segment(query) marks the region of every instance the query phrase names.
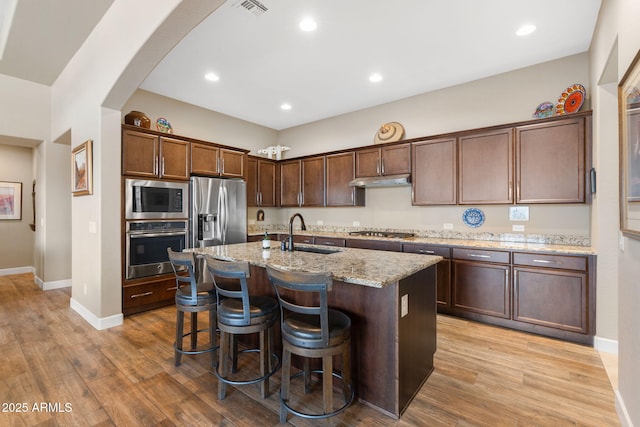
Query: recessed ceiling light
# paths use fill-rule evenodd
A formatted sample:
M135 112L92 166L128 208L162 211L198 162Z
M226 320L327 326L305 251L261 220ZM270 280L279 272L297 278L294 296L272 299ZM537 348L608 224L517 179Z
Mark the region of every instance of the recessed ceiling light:
M299 28L304 31L308 32L313 31L317 29L317 25L316 21L311 18L304 18L299 24Z
M216 74L212 72L210 72L205 75L205 79L209 80L210 81L219 81L219 76Z
M532 33L536 30L536 26L532 24L526 24L522 26L517 30L516 35L521 36L523 36L528 35Z
M377 73L373 73L375 74L370 75L369 80L370 82L374 82L374 83L382 81L383 78L381 74Z
M286 110L291 110L292 108L292 106L291 105L287 103L284 103L279 107L283 110L288 111Z

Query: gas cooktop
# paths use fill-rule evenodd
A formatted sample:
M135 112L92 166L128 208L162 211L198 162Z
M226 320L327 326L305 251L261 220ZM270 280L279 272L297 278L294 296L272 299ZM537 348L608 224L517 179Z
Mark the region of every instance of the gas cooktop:
M393 232L375 231L365 230L360 231L355 231L349 232L349 235L360 236L380 237L389 238L400 238L398 239L409 238L415 236L415 233Z

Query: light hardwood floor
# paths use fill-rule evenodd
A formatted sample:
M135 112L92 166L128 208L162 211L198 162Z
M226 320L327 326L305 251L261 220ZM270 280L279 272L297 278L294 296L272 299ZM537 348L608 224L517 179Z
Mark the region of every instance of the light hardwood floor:
M33 282L32 274L0 276L0 425L31 426L156 426L253 426L278 424L278 373L272 380L270 398L262 400L257 397L257 386L229 387L225 401L217 400L217 380L208 372L208 356L184 357L181 367L174 367L172 346L175 324L175 309L171 307L125 318L124 325L102 331L96 331L69 307L70 289L42 292ZM354 404L344 413L326 423L314 423L289 415L289 423L300 426L329 424L344 426L619 426L614 406L614 395L598 353L592 348L489 326L445 316L439 316L435 370L400 420L393 420L360 403Z

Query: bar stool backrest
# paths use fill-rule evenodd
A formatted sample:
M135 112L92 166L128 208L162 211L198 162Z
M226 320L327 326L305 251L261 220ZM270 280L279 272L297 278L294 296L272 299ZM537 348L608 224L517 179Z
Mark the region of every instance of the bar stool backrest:
M315 273L309 272L287 271L283 270L267 265L266 268L269 278L274 288L280 304L282 320L289 313L297 313L306 315L319 316L320 320L322 346L329 346L328 302L328 292L332 287L333 280L331 272ZM295 292L302 293L308 293L307 298L302 298L294 299ZM308 301L308 303L302 303L301 300ZM282 290L295 291L291 293Z
M175 252L169 246L167 250L170 262L176 278L176 285L178 289L184 286L190 285L190 292L191 290L189 301L195 305L198 300L197 294L198 292L195 274L195 267L196 263L195 258L195 254L191 252ZM178 273L187 271L187 275Z
M213 280L217 296L217 306L225 299L221 297L240 299L242 301L243 311L242 325L248 325L251 323L250 314L250 303L247 280L250 276L250 271L248 262L244 261L235 262L227 261L222 261L209 257L205 257L207 268ZM225 281L219 279L235 279L240 285L239 290L237 287L231 288Z

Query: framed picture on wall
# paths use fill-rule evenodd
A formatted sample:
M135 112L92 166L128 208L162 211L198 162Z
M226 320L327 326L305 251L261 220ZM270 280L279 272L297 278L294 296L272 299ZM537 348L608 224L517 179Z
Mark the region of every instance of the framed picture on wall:
M73 196L90 195L92 194L92 140L88 140L73 149L72 154L72 192Z
M0 220L21 220L22 206L22 182L12 182L0 181Z

